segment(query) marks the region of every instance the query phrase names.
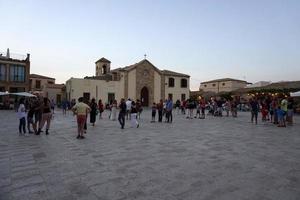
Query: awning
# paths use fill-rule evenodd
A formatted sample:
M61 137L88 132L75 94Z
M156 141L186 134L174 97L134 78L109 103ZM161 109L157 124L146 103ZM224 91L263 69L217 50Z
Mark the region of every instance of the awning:
M35 97L37 96L27 92L19 92L17 93L9 93L12 95L22 96L27 97Z
M300 91L292 93L290 93L290 96L293 97L300 97Z

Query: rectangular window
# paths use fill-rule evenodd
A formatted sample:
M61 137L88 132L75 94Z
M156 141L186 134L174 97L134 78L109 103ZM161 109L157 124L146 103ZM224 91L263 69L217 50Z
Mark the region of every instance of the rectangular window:
M181 101L187 100L186 99L186 95L185 94L181 94Z
M0 81L5 81L6 79L6 66L4 64L0 64Z
M10 65L10 81L19 82L25 82L25 66L17 65Z
M171 93L169 93L168 96L169 99L173 100L173 94Z
M35 84L37 89L40 89L41 87L41 81L40 80L36 80L36 84Z

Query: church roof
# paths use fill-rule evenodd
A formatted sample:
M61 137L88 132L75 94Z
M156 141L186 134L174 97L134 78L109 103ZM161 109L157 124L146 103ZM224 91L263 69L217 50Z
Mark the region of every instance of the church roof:
M162 74L172 76L188 77L191 77L189 75L185 74L172 71L168 70L161 70Z
M229 78L221 78L223 79L218 79L202 82L200 83L202 84L209 83L218 82L233 81L239 82L243 82L249 84L247 81L237 79Z
M149 60L145 59L144 59L139 62L132 65L127 66L122 68L118 68L113 70L111 70L111 72L118 71L130 71L134 69L138 66L146 62L153 66L153 67L158 73L171 76L189 77L190 77L189 75L185 74L172 71L168 70L160 70L153 65Z
M112 62L107 59L103 57L101 58L94 63L102 62L106 63L110 63Z
M34 78L45 79L50 79L55 80L55 78L45 76L36 74L30 74L30 78Z

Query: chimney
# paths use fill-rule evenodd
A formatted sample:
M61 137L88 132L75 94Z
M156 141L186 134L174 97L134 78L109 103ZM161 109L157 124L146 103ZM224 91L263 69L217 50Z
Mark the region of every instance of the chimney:
M8 47L7 50L6 57L9 58L10 58L10 52Z
M28 52L27 55L26 60L29 61L30 59L30 54Z

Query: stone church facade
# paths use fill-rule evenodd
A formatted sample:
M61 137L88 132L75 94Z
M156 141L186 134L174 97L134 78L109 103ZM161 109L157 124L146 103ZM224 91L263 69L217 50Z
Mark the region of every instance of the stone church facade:
M111 70L111 62L105 58L101 58L96 63L96 76L81 78L71 78L66 83L66 91L68 100L77 99L82 96L88 99L94 98L98 101L101 98L103 102L107 103L115 99L118 101L122 98L126 99L130 98L134 100L140 99L143 106L151 106L155 102L159 102L160 99L166 99L170 97L175 101L178 99L183 100L189 98L189 80L190 76L185 74L175 72L167 70L161 70L156 67L149 61L145 59L135 64L124 67Z

